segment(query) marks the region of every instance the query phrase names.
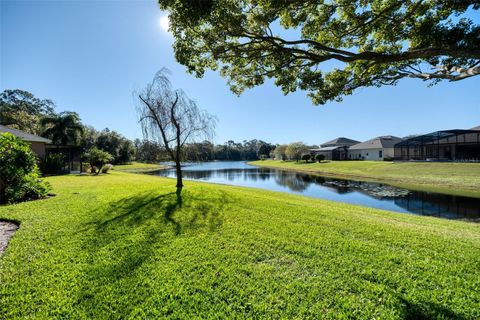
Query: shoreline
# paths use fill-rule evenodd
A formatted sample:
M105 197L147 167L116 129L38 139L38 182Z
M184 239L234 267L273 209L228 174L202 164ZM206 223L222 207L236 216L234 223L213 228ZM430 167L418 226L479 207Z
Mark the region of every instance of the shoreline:
M281 162L273 160L268 160L267 164L262 164L266 161L258 160L256 161L247 161L246 163L253 166L280 170L300 173L304 173L319 176L342 179L350 179L359 181L383 183L391 185L396 187L410 189L418 191L430 192L474 198L480 198L480 193L477 189L461 188L459 191L459 186L446 184L438 187L431 183L424 183L420 182L414 183L408 182L402 179L387 177L378 177L366 174L367 175L360 175L353 173L336 172L315 170L315 168L293 168L281 165L282 163L287 165L294 162ZM278 165L269 164L269 162L274 161L280 165ZM304 163L299 163L297 164L301 165ZM312 165L316 163L308 163Z

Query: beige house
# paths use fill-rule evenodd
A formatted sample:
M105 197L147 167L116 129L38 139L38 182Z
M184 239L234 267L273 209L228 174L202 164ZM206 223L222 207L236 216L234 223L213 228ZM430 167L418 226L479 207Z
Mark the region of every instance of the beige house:
M52 141L48 139L35 135L27 133L23 131L0 125L0 133L8 132L21 139L29 143L32 150L41 159L45 159L46 151L46 145L52 143Z
M393 136L380 136L364 142L356 144L352 146L348 149L348 158L352 160L375 160L394 159L394 145L402 141L402 138L397 137Z

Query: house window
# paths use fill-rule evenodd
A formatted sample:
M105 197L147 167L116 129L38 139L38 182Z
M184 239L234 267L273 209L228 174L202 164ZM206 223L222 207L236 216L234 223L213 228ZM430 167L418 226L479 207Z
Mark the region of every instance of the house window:
M382 158L383 157L383 153L382 150L379 150L379 158Z

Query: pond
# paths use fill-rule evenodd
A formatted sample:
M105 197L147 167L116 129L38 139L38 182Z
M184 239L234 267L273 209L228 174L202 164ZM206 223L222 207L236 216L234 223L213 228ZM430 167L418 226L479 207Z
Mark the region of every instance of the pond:
M241 161L219 161L217 162L195 163L185 164L183 168L184 179L197 180L231 185L251 187L302 195L310 197L330 200L405 213L433 216L451 219L457 219L480 220L480 199L435 193L409 190L388 185L388 184L339 179L281 170L255 167ZM175 169L166 169L149 173L166 177L175 177Z

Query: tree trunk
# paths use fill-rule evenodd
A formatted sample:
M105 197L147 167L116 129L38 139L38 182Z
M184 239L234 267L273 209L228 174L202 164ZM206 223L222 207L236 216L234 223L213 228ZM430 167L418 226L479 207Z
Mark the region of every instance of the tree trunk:
M177 188L181 188L183 187L182 172L181 166L180 159L177 158L175 161L176 172L177 182L176 186Z

